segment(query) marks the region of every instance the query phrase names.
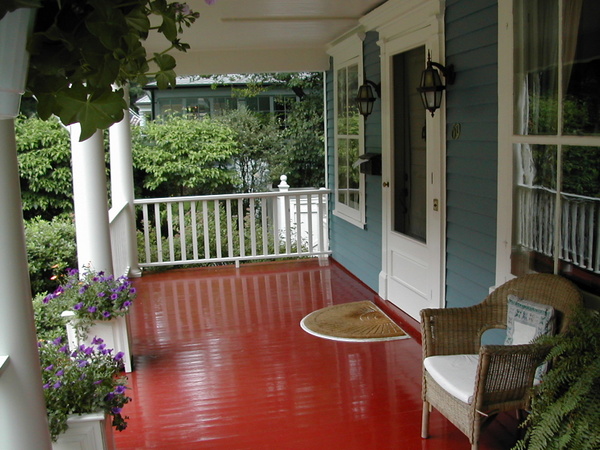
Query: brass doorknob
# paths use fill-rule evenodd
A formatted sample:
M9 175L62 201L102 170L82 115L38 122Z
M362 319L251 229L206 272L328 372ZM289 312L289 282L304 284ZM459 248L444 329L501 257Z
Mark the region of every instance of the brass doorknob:
M388 188L389 186L389 182L385 181L387 182L383 182L383 187Z

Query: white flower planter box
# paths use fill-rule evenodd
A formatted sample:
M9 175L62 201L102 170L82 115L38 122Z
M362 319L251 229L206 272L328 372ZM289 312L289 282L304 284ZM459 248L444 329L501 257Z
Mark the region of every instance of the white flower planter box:
M0 120L18 116L21 97L25 89L27 71L29 56L25 49L28 37L32 29L35 9L30 8L21 8L6 14L0 22Z
M127 316L116 317L107 321L95 321L88 331L87 338L84 340L79 339L73 323L76 319L74 313L70 311L64 311L61 316L68 318L66 326L69 347L72 351L80 346L81 344L90 345L95 336L103 339L106 347L114 349L113 356L119 352L123 352L124 369L126 373L132 372L132 360L130 348L129 330L127 324Z
M52 450L111 450L115 449L113 430L109 418L103 412L78 415L70 415L67 421L68 429L58 437L57 441L52 444Z

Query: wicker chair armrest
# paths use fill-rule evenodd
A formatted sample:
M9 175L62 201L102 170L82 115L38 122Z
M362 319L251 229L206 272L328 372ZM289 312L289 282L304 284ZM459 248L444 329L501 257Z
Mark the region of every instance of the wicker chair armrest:
M489 328L505 328L504 320L499 317L495 308L480 304L469 307L438 309L425 309L421 311L421 327L423 346L423 358L435 355L468 354L477 354L481 344L481 334Z
M475 386L474 397L478 410L484 412L523 408L527 407L537 368L541 365L550 350L550 346L538 344L513 345L512 346L498 345L489 345L481 346L479 353L479 360L478 375Z

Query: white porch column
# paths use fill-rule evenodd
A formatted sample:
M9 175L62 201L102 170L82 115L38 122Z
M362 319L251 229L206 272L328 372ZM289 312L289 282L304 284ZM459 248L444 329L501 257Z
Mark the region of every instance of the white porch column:
M126 110L122 121L110 127L109 131L110 141L110 156L111 190L112 207L119 207L123 204L127 204L128 234L122 237L126 247L127 261L129 268L129 275L133 277L141 277L141 270L139 266L136 233L134 199L133 164L131 144L130 115L128 110Z
M97 271L103 271L107 274L113 274L112 259L107 197L107 182L105 168L105 157L102 132L98 130L91 138L79 143L80 129L79 124L70 125L72 157L74 204L78 261L80 271L86 265Z
M24 235L22 210L13 119L0 120L0 272L4 280L0 297L0 355L9 357L3 369L0 367L0 447L19 449L51 449L51 443L43 394L31 297L31 292Z

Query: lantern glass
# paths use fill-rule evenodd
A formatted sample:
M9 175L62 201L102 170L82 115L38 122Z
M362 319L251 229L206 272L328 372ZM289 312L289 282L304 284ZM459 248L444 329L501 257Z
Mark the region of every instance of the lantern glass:
M362 84L359 88L356 99L358 107L360 114L366 117L371 114L373 109L374 103L376 99L374 95L373 90L371 86L367 84Z

